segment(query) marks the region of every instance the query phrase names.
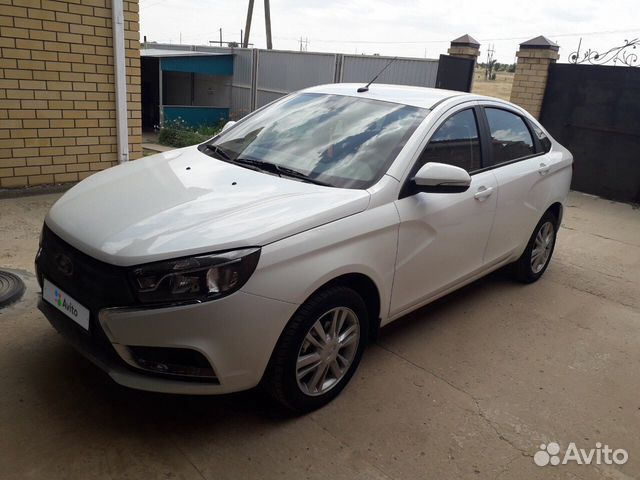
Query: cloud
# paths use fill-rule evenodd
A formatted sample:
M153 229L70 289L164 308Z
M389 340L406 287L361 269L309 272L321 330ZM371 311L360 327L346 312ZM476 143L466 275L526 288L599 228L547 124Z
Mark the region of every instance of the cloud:
M378 53L383 54L437 58L440 53L445 53L450 40L466 33L481 41L483 56L489 43L495 45L496 55L500 62L511 62L520 42L542 34L560 43L562 59L575 49L580 37L593 48L606 49L621 43L624 38L640 36L640 13L635 0L618 0L607 2L592 0L539 0L535 2L516 0L495 0L488 2L461 0L434 1L429 0L271 0L272 29L274 48L298 50L300 37L309 39L309 50L343 53ZM183 43L205 44L219 38L219 28L223 28L223 40L240 41L240 30L244 29L247 0L140 0L141 32L151 40L179 43L181 35ZM263 1L256 0L250 39L259 48L265 48L265 34ZM637 33L614 33L596 35L592 32L627 30L636 29Z

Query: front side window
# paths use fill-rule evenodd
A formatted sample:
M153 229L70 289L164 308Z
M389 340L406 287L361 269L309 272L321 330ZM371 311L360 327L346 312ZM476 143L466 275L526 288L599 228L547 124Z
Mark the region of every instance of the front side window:
M490 130L491 138L492 160L488 166L499 164L531 155L535 153L534 143L531 134L524 121L521 117L505 110L493 108L485 108L485 111Z
M460 167L470 172L481 168L479 135L475 114L471 108L457 113L448 118L433 135L420 159L420 167L428 162L443 163Z
M231 162L268 165L280 173L286 174L285 169L294 170L311 180L343 188L369 188L382 177L429 110L395 103L346 96L308 93L293 95L262 110L222 134L213 141L214 148L201 150Z

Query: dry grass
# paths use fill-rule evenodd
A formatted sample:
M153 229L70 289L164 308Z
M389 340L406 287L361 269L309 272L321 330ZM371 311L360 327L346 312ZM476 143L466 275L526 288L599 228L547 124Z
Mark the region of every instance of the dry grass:
M485 80L484 69L476 69L472 90L473 93L500 98L506 100L510 100L510 96L513 82L514 74L506 72L497 72L497 79L492 81Z

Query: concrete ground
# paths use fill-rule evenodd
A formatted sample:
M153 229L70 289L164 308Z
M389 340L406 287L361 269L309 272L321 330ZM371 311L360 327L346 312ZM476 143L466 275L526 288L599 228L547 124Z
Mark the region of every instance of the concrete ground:
M514 283L501 273L494 274L389 326L367 353L350 386L329 406L305 417L290 417L277 409L258 391L220 397L183 397L137 392L120 387L81 357L57 335L35 308L36 285L32 264L42 219L58 194L0 200L0 265L18 271L29 285L23 301L0 311L0 477L4 479L344 479L463 479L640 478L640 210L572 192L553 261L541 282L526 286ZM596 442L627 450L630 460L623 466L568 465L537 467L532 460L541 443L555 442L587 449L595 448Z

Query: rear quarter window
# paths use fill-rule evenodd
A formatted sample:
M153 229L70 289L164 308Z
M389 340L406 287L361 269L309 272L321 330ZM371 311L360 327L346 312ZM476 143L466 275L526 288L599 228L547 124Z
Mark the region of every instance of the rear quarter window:
M542 147L543 152L548 153L551 149L551 141L548 137L536 123L530 122L532 128Z

